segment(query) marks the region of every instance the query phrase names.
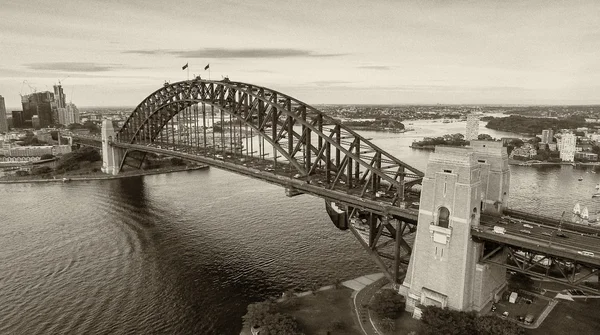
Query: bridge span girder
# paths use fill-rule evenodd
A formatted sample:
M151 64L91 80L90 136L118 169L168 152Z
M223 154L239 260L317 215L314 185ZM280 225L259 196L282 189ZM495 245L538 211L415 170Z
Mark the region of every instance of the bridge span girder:
M133 144L149 144L174 138L175 128L186 131L188 145L238 154L237 143L246 137L246 154L270 161L272 165L286 164L298 174L305 177L320 173L324 174L328 186L332 189L341 184L351 188L359 185L364 188L361 193L378 192L383 185L396 194L400 201L404 198L405 188L420 182L423 173L379 148L370 141L315 108L289 96L271 89L244 83L227 81L211 81L195 79L167 85L153 93L137 106L118 134L118 141ZM247 139L247 134L260 137L257 150L249 147ZM221 143L216 142L216 126L220 127ZM229 142L223 141L227 126L229 130ZM176 128L172 121L176 117L179 123ZM229 120L225 119L224 114L229 115ZM171 121L171 129L167 126Z

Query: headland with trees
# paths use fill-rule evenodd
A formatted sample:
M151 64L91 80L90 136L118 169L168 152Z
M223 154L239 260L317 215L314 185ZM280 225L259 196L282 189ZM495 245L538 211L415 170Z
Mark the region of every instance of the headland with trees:
M90 147L82 147L74 151L55 158L53 155L44 155L39 162L30 166L30 169L20 169L11 174L8 174L0 178L0 182L4 183L17 182L41 182L73 180L110 179L153 174L198 169L205 168L205 166L185 161L179 158L173 157L160 156L152 153L148 153L140 169L125 167L119 175L115 176L105 174L101 170L102 162L102 158L98 149Z

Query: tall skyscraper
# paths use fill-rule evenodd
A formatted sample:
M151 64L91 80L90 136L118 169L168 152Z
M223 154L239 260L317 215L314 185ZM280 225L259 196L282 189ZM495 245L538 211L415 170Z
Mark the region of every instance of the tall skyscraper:
M12 115L13 125L14 128L23 128L26 126L24 125L23 112L21 111L12 111Z
M80 123L80 118L78 109L76 106L76 105L71 102L69 102L66 107L67 109L67 111L70 116L71 123Z
M553 142L553 130L551 129L547 130L543 130L542 133L541 143L544 144L554 143Z
M39 92L28 95L22 97L23 117L24 127L43 128L58 123L58 118L56 106L53 93L47 91L45 92ZM35 127L32 123L32 118L36 115L38 116L39 126Z
M467 116L466 133L465 140L469 141L478 139L479 123L479 115L477 114L472 113L468 115Z
M0 95L0 133L4 133L8 132L8 128L6 111L5 102L4 98Z
M59 83L59 85L55 85L53 86L54 90L54 98L56 103L56 107L59 108L65 108L66 106L66 96L63 91L62 87Z

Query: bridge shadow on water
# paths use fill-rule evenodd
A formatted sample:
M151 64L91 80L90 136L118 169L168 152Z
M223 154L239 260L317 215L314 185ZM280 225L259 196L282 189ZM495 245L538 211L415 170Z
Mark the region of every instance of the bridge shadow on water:
M213 237L211 231L203 230L198 220L203 221L207 218L198 217L196 212L181 211L178 207L186 205L165 203L156 190L142 176L111 181L107 191L113 202L128 212L115 211L109 212L110 220L122 230L133 250L130 259L136 264L141 280L137 299L140 306L139 316L131 318L131 326L142 319L151 325L146 329L154 334L227 334L239 332L241 325L240 315L245 314L247 304L277 295L288 288L272 280L257 264L249 266L248 262L257 260L241 258L235 242ZM236 316L236 321L232 322L231 315ZM222 228L232 230L231 225Z

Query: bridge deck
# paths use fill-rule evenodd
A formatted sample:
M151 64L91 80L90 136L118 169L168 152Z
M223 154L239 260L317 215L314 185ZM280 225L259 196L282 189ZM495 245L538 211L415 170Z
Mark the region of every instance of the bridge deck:
M112 145L122 148L167 155L198 162L248 176L285 187L291 187L303 193L311 194L333 200L342 202L360 208L368 209L377 213L394 215L410 223L417 223L418 209L412 208L402 208L397 205L391 205L394 201L392 192L386 192L382 189L380 196L370 193L366 193L361 196L363 184L349 188L342 184L337 184L332 188L328 187L323 171L316 169L314 174L308 177L304 176L298 176L296 171L287 164L281 163L276 164L259 158L230 153L223 153L218 150L205 149L201 147L174 147L162 148L159 144L145 145L131 144L113 141ZM418 201L418 195L407 194L405 203L411 204Z
M473 227L472 231L472 235L481 239L500 243L539 252L542 254L550 255L572 260L582 263L591 265L600 266L600 237L596 235L568 229L559 229L554 226L517 219L506 216L502 217L486 215L482 215L479 227ZM505 228L505 234L494 233L494 226L499 226ZM592 255L581 254L589 251Z

